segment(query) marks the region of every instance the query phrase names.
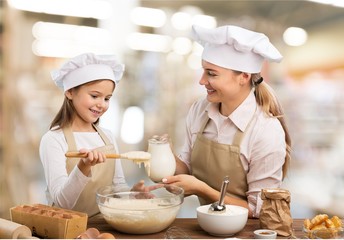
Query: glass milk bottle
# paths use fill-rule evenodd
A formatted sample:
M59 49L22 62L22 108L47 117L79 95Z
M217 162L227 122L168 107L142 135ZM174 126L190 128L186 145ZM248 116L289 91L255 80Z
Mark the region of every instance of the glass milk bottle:
M176 167L176 162L168 141L168 137L159 137L155 136L148 140L148 151L151 155L150 164L150 173L148 174L150 179L155 182L161 182L162 178L169 176L174 175Z

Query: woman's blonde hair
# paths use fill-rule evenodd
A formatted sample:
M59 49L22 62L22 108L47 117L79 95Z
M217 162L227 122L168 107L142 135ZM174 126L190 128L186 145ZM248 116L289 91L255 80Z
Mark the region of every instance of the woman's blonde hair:
M267 115L275 117L279 120L282 126L285 133L286 153L285 162L283 166L283 178L286 176L289 166L291 158L291 140L284 116L284 112L281 105L270 86L262 80L260 73L256 73L251 75L251 83L254 88L255 86L255 94L256 100L259 106L261 106L263 110Z

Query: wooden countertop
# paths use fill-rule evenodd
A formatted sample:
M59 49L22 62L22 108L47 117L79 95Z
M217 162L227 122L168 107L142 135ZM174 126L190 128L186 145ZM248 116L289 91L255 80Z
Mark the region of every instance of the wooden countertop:
M170 235L175 234L181 230L185 235L178 238L206 239L213 238L225 238L223 237L215 237L202 230L198 223L196 218L178 218L166 229L161 232L152 234L138 235L127 234L118 232L111 227L105 220L101 214L95 216L90 218L88 222L88 228L95 227L101 232L107 232L111 233L118 239L171 239L174 237ZM260 228L259 221L258 219L249 219L244 229L235 235L230 237L249 239L254 239L253 231ZM297 238L304 238L304 234L302 231L303 219L294 219L293 222L294 236ZM179 237L174 236L175 239ZM277 238L283 238L282 236Z

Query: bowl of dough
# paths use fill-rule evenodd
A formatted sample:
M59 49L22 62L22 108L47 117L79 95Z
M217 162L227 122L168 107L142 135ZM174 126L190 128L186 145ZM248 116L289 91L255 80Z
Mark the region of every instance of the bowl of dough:
M180 209L184 199L184 190L180 187L168 185L162 185L162 187L149 192L144 192L130 191L126 192L122 191L118 191L112 186L105 186L97 190L96 197L98 206L106 222L116 230L124 233L135 234L149 234L159 232L167 228L175 219Z
M247 222L248 218L248 209L243 207L232 205L225 205L226 209L223 211L210 211L209 208L212 205L205 205L197 207L197 217L198 223L203 230L214 236L223 237L232 236L241 231L245 226Z

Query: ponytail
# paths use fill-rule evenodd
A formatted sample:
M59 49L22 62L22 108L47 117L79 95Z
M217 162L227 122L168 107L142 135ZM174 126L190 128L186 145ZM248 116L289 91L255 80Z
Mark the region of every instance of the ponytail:
M271 87L266 83L263 80L259 73L251 75L251 80L252 84L255 88L255 95L258 105L262 107L262 109L268 116L275 117L279 120L282 126L285 133L286 153L285 162L283 166L283 180L287 173L289 166L291 158L291 140L284 116L284 112L280 103L276 97Z

